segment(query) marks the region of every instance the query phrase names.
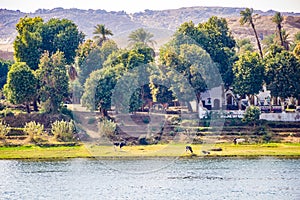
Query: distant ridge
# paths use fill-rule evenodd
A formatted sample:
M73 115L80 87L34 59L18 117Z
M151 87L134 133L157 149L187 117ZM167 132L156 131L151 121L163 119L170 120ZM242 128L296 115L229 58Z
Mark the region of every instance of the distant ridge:
M0 49L7 51L7 50L11 51L13 48L7 48L7 44L12 44L12 43L16 36L15 25L21 17L26 15L31 17L40 16L46 21L53 17L58 18L66 18L72 20L78 25L79 29L85 33L88 38L92 38L92 34L95 24L105 24L107 28L111 29L114 34L113 39L117 41L120 46L123 47L127 45L127 37L131 31L141 27L146 28L154 34L154 39L158 42L157 47L167 41L179 25L187 21L192 21L196 24L203 22L212 16L224 17L228 19L228 23L233 35L237 38L244 37L248 37L252 39L252 30L248 27L241 27L238 22L240 11L246 8L218 7L184 7L179 9L157 10L147 10L140 12L129 14L124 11L110 11L110 12L103 10L84 10L75 8L69 9L60 8L48 9L39 9L32 13L26 13L19 11L15 11L4 9L0 9ZM255 10L254 13L259 15L256 18L256 26L259 33L264 36L275 32L275 26L270 17L277 11L271 10L264 12L259 10ZM287 30L291 37L298 31L300 31L300 13L287 12L289 13L281 12L284 17L283 28ZM3 47L5 44L5 50Z

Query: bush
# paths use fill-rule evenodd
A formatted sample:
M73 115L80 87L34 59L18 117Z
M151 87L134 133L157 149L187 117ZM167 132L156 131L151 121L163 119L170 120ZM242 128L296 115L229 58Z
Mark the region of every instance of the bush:
M32 121L30 122L25 124L23 131L29 135L30 141L32 141L37 142L42 140L42 136L44 131L44 125L43 125L39 123L34 122L36 121Z
M51 132L57 140L63 141L65 142L69 142L73 140L73 138L75 131L75 126L73 122L73 121L68 122L61 120L63 121L55 121L52 125Z
M9 124L8 126L5 122L1 121L0 122L0 138L2 138L8 134L10 130Z
M255 127L256 123L260 120L259 119L261 112L259 107L255 106L251 106L247 108L243 118L242 121L247 123L249 124L253 124Z
M64 106L62 106L60 110L61 113L68 116L72 119L73 119L74 115L73 117L73 112L66 107Z
M0 112L0 116L4 117L13 116L14 116L14 115L13 111L9 108L6 108Z
M99 131L101 135L103 134L111 138L112 137L114 136L116 128L116 123L115 123L111 120L106 119L102 119L98 124Z

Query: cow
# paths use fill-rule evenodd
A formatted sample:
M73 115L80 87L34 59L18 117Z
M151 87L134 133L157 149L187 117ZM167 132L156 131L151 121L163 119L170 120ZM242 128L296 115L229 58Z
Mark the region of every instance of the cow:
M187 153L188 150L190 153L193 153L192 147L190 146L186 146L185 148Z
M245 142L245 140L246 139L242 138L237 139L239 138L235 138L234 137L233 142L235 145L241 143Z
M114 147L119 147L120 149L127 144L125 143L127 142L115 142L113 143Z

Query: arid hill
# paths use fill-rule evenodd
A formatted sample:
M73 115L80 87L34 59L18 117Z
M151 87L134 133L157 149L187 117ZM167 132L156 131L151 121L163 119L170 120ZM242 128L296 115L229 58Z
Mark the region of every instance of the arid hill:
M157 47L167 42L178 26L184 22L188 21L192 21L196 24L206 21L209 17L214 16L223 17L227 18L230 29L235 38L250 38L254 41L253 33L251 27L244 26L240 26L239 21L239 12L245 8L213 7L189 7L187 8L174 9L158 11L146 10L143 12L129 14L123 11L115 12L108 12L104 10L93 10L69 9L57 8L49 10L47 9L40 9L32 13L26 13L4 9L0 9L0 50L4 51L0 53L0 57L8 52L12 52L12 43L16 36L15 25L21 17L28 16L32 17L37 16L41 16L45 21L51 18L66 18L72 20L78 25L79 29L85 33L87 38L92 38L93 29L96 24L105 24L107 28L111 29L114 34L113 38L121 47L125 47L128 43L128 37L129 33L136 29L141 27L145 28L154 34L154 38L157 42ZM276 27L271 18L275 11L270 10L266 12L255 10L255 22L258 33L262 37L274 33ZM294 34L300 30L300 13L281 13L284 17L283 28L286 29L290 36L291 41ZM11 59L11 54L8 55Z

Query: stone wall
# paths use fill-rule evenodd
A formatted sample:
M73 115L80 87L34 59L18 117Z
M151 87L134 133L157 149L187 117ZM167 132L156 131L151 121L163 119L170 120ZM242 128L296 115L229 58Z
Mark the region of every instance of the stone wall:
M281 112L283 113L263 113L260 115L260 119L262 119L270 121L278 121L295 122L299 121L300 123L300 114L299 112L291 113Z

